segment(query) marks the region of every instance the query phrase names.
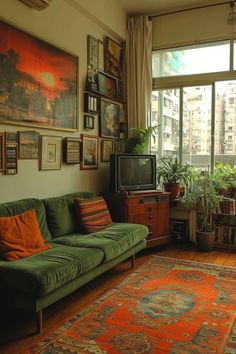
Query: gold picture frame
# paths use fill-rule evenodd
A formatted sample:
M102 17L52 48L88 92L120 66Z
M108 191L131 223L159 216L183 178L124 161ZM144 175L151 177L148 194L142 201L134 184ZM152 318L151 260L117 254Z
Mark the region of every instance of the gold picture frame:
M98 144L99 140L97 136L87 135L82 135L82 156L81 160L80 167L83 170L90 170L97 169L98 167Z
M109 162L110 160L110 155L114 153L115 143L114 139L101 139L100 142L100 152L101 150L100 157L100 161L103 162Z
M38 159L39 154L38 150L39 140L39 133L38 133L34 131L19 131L18 134L18 158L21 159Z

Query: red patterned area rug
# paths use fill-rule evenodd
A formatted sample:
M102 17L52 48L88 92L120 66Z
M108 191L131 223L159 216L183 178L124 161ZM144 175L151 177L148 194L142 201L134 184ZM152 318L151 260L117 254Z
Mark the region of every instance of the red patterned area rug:
M162 354L166 353L177 354L218 353L236 354L236 268L231 268L204 264L163 257L154 257L149 261L139 268L124 281L94 304L65 324L42 341L32 346L31 353L58 354L68 353L105 354Z

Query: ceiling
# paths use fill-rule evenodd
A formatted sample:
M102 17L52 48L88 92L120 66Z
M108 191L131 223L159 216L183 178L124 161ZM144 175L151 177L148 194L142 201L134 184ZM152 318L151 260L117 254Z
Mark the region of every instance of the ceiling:
M182 9L205 5L221 3L228 0L220 0L117 0L121 7L126 11L128 15L138 15L145 14L150 15L164 13ZM230 4L230 0L228 1Z

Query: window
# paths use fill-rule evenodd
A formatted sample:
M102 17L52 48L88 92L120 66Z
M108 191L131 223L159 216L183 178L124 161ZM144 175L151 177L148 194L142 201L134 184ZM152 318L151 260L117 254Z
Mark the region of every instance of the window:
M189 75L203 73L226 71L229 70L230 60L230 41L221 41L203 45L195 45L178 48L153 51L152 63L153 71L153 77L161 77L181 75Z
M236 54L230 53L230 49L236 49L236 40L230 46L230 40L208 44L157 51L153 51L153 77L152 110L151 125L158 125L158 135L156 140L151 142L151 152L160 157L164 155L172 156L177 155L181 161L190 163L197 168L213 169L216 161L225 163L236 164L236 70ZM230 66L230 57L235 59Z

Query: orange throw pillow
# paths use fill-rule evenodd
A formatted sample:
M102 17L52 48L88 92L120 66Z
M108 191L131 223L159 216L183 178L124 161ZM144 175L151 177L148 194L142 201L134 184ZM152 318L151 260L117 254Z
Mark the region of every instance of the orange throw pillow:
M103 197L94 197L96 198L83 199L75 198L74 201L77 218L78 223L86 234L94 233L95 232L100 231L108 227L112 226L112 220L108 209L105 201Z
M9 217L0 217L0 258L8 261L12 261L35 254L48 249L52 246L49 244L45 244L38 223L35 211L34 209L24 212L24 213Z

